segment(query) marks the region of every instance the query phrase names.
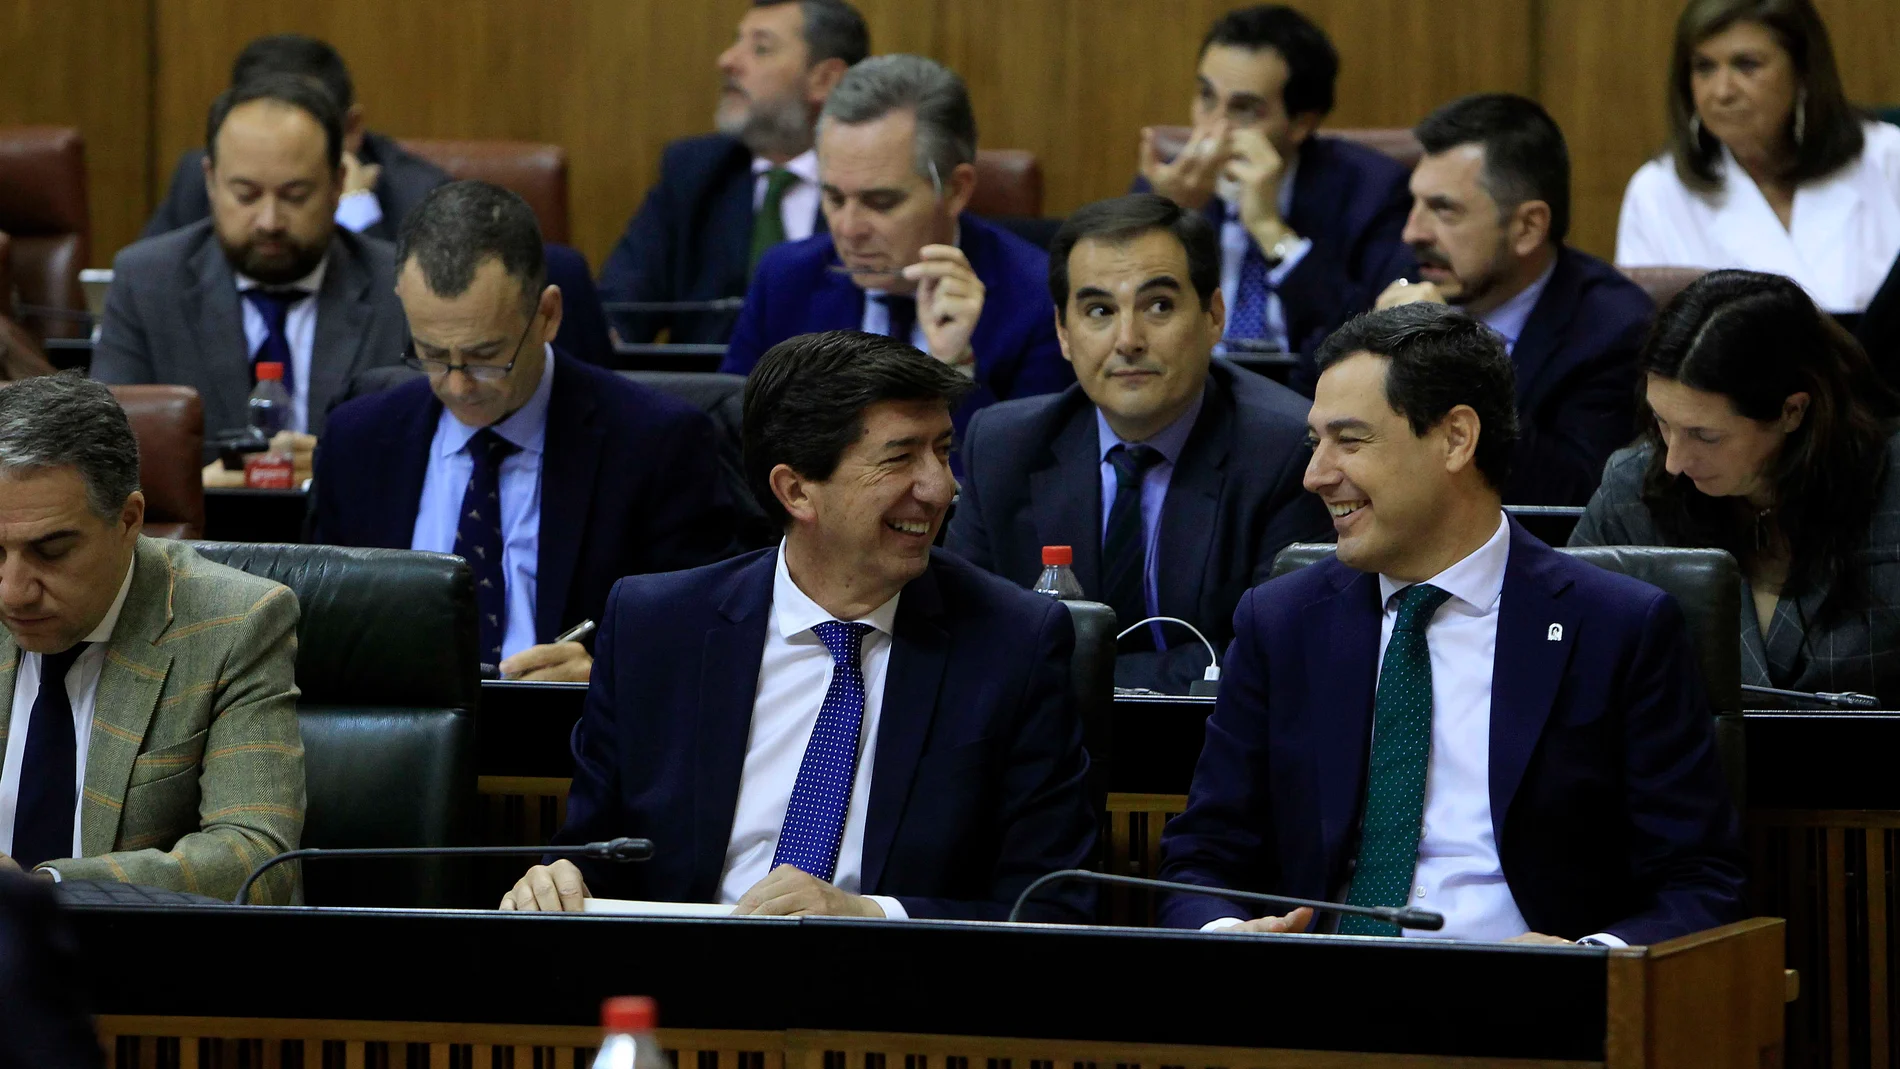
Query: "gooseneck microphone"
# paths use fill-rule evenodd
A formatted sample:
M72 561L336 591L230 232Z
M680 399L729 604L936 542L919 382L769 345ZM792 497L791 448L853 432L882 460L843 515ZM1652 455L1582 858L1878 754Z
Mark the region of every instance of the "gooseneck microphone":
M623 863L647 860L653 855L654 845L650 839L622 837L610 840L573 845L538 846L418 847L384 848L305 848L278 853L253 869L241 886L235 900L235 905L246 905L252 885L266 871L283 862L316 859L399 859L526 856L565 858L577 857Z
M1855 692L1806 692L1746 684L1742 684L1741 689L1747 693L1764 695L1840 708L1874 709L1879 707L1879 700L1876 696Z
M1046 886L1070 880L1198 894L1227 899L1254 902L1277 907L1309 908L1319 912L1370 917L1404 928L1431 931L1441 930L1445 922L1441 913L1410 907L1371 907L1264 894L1253 892L1074 869L1067 869L1046 874L1028 885L1018 897L1008 917L1009 922L1017 921L1024 906L1034 893Z

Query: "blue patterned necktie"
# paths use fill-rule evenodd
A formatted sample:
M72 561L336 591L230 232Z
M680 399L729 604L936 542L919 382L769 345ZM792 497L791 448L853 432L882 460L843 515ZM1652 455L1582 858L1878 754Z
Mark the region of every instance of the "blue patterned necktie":
M293 288L268 288L258 287L243 291L242 296L266 321L267 337L252 355L253 381L257 362L277 362L282 364L284 371L282 382L286 391L295 396L294 368L286 328L288 311L292 305L309 296L309 291Z
M453 552L469 562L475 580L482 663L485 671L500 664L507 619L502 512L499 496L499 469L503 460L520 448L487 427L474 434L466 447L472 462L470 478L462 500Z
M1269 281L1270 269L1257 243L1249 237L1239 273L1233 308L1226 333L1227 338L1238 341L1271 342L1275 340L1268 337L1267 304L1273 289Z
M39 691L32 706L24 752L13 833L13 857L25 871L47 860L72 857L75 810L78 790L76 726L65 677L90 644L82 641L62 653L41 655Z
M1375 698L1374 733L1358 857L1346 902L1351 905L1397 907L1406 904L1415 874L1431 745L1433 703L1431 666L1426 631L1435 612L1451 595L1446 591L1421 582L1398 593L1397 619L1385 651ZM1363 917L1342 917L1339 934L1396 936L1402 934L1395 925Z
M1116 476L1116 493L1108 514L1104 536L1102 562L1102 599L1115 610L1119 628L1124 629L1148 616L1146 598L1146 541L1141 504L1143 485L1147 471L1165 458L1158 449L1144 444L1114 446L1106 456Z
M833 881L855 778L865 701L865 687L860 663L862 639L874 629L868 623L829 621L817 624L813 629L834 660L832 677L796 778L771 865L788 864L825 882Z

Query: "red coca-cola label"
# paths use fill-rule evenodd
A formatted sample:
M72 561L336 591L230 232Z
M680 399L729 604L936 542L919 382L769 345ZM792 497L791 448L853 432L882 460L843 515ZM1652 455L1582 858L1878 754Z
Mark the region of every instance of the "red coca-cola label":
M244 465L246 487L254 489L289 489L293 487L293 463L291 454L287 452L265 452L246 455Z

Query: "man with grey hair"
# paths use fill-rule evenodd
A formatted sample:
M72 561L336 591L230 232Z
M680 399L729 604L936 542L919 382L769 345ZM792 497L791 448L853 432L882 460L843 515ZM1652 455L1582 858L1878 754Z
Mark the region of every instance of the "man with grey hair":
M0 868L23 868L58 879L114 880L231 899L254 866L298 845L304 817L304 771L294 683L298 605L288 588L206 560L182 543L143 537L138 446L125 414L106 387L70 375L31 378L0 389L0 689L10 711L0 718ZM289 903L299 894L296 873L288 865L265 875L252 890L256 902Z
M830 92L849 68L869 55L869 35L860 13L844 0L753 0L730 46L717 58L721 89L715 120L717 133L676 140L665 147L658 179L602 268L599 291L606 302L697 302L741 297L762 253L780 242L808 238L821 223L817 160L813 151L813 125ZM731 310L615 314L611 323L624 340L649 343L664 329L675 343L724 343L732 328Z
M817 331L855 329L902 339L973 379L976 387L954 415L959 436L973 411L995 401L1058 391L1075 382L1056 339L1052 305L1045 291L1049 260L1043 250L964 212L976 189L976 124L964 83L954 72L924 57L892 54L854 66L828 100L819 122L818 155L828 232L772 250L760 263L720 370L746 375L766 350L789 337Z
M734 520L719 472L712 421L698 409L561 352L554 345L563 314L562 290L547 282L541 235L532 209L516 194L486 182L463 181L436 188L407 218L397 248L397 287L414 338L406 361L425 376L338 407L316 457L316 540L339 545L423 550L463 555L475 571L483 663L488 673L537 680L587 680L593 660L584 641L555 641L583 621L600 619L611 584L624 575L689 568L721 558L730 545Z

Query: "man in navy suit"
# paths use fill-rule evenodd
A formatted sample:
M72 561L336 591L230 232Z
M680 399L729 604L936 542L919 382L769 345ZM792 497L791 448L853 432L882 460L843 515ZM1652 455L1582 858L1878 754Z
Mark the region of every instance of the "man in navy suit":
M436 189L407 221L397 251L397 287L414 340L408 362L427 376L338 407L315 457L315 540L332 544L452 552L467 559L475 575L483 665L512 678L586 680L593 662L582 642L551 642L581 620L600 619L611 584L628 573L687 568L720 558L729 547L734 519L719 478L711 421L697 410L555 350L563 307L560 287L547 284L542 241L533 212L516 194L487 183L467 180Z
M1503 489L1506 503L1582 506L1591 498L1609 455L1635 437L1638 358L1655 309L1647 294L1609 264L1563 245L1569 219L1569 160L1562 132L1538 103L1510 94L1480 94L1447 103L1415 129L1427 153L1410 180L1415 203L1404 234L1417 256L1419 282L1399 280L1377 299L1380 309L1419 300L1453 304L1499 332L1515 365L1520 434L1513 478Z
M1673 598L1652 586L1565 557L1525 533L1500 508L1515 429L1511 364L1494 332L1438 305L1415 304L1363 316L1340 330L1317 354L1322 373L1308 424L1317 443L1305 484L1326 502L1338 534L1337 557L1265 584L1245 595L1186 810L1163 832L1164 879L1373 906L1413 905L1445 915L1444 936L1467 939L1649 944L1741 919L1743 876L1737 826L1717 765L1710 712L1683 617ZM1180 895L1164 903L1163 922L1175 927L1300 931L1313 924L1312 910L1266 918L1214 896ZM1391 926L1343 917L1342 934L1399 935Z
M1187 620L1219 645L1228 642L1233 609L1244 590L1266 579L1276 553L1292 542L1331 537L1331 522L1317 499L1303 490L1307 400L1273 381L1209 357L1223 325L1218 238L1205 218L1155 194L1136 194L1083 207L1068 218L1052 243L1050 288L1057 310L1059 339L1080 381L1061 394L1004 402L976 414L963 445L965 480L945 548L1026 587L1041 573L1043 545L1071 546L1076 576L1089 597L1114 606L1123 627L1159 614ZM1201 642L1180 629L1153 625L1122 640L1117 683L1184 694L1209 664Z
M1222 253L1221 287L1227 309L1226 352L1280 350L1310 355L1330 332L1351 316L1367 309L1384 286L1412 270L1412 260L1400 237L1407 210L1405 167L1380 152L1341 139L1319 136L1316 131L1333 106L1339 56L1321 29L1290 6L1262 5L1229 12L1212 26L1202 44L1192 111L1193 135L1178 156L1164 162L1153 128L1143 129L1139 191L1151 188L1189 209L1203 210L1219 230ZM1290 383L1310 396L1314 375L1309 362L1296 367Z
M1052 871L1087 864L1095 851L1095 818L1084 787L1088 763L1068 682L1074 635L1066 608L930 548L956 489L949 468L952 403L968 382L954 370L895 340L851 331L795 337L766 353L747 386L744 417L745 471L760 502L784 527L781 545L690 572L629 577L614 588L599 640L600 658L575 741L576 769L561 843L647 835L659 845L651 862L627 867L563 861L530 869L502 901L502 909L579 911L586 896L734 904L736 914L1001 919L1030 882ZM1053 895L1039 915L1086 921L1092 896Z
M746 375L768 348L796 334L849 328L894 337L932 355L976 384L953 418L960 433L973 412L995 401L1058 391L1075 381L1062 357L1045 291L1048 259L1042 249L963 212L975 191L976 127L965 85L955 73L922 56L894 55L867 60L853 68L834 90L820 118L818 151L828 233L775 249L761 261L720 370Z
M664 148L658 179L602 268L600 294L608 302L688 302L742 297L762 252L781 242L806 238L822 225L813 129L820 108L847 69L869 55L869 35L861 15L845 0L753 0L732 44L717 59L722 88L715 118L717 133L675 140ZM616 313L611 320L623 340L650 343L664 329L672 343L720 344L731 334L734 314L730 311Z

